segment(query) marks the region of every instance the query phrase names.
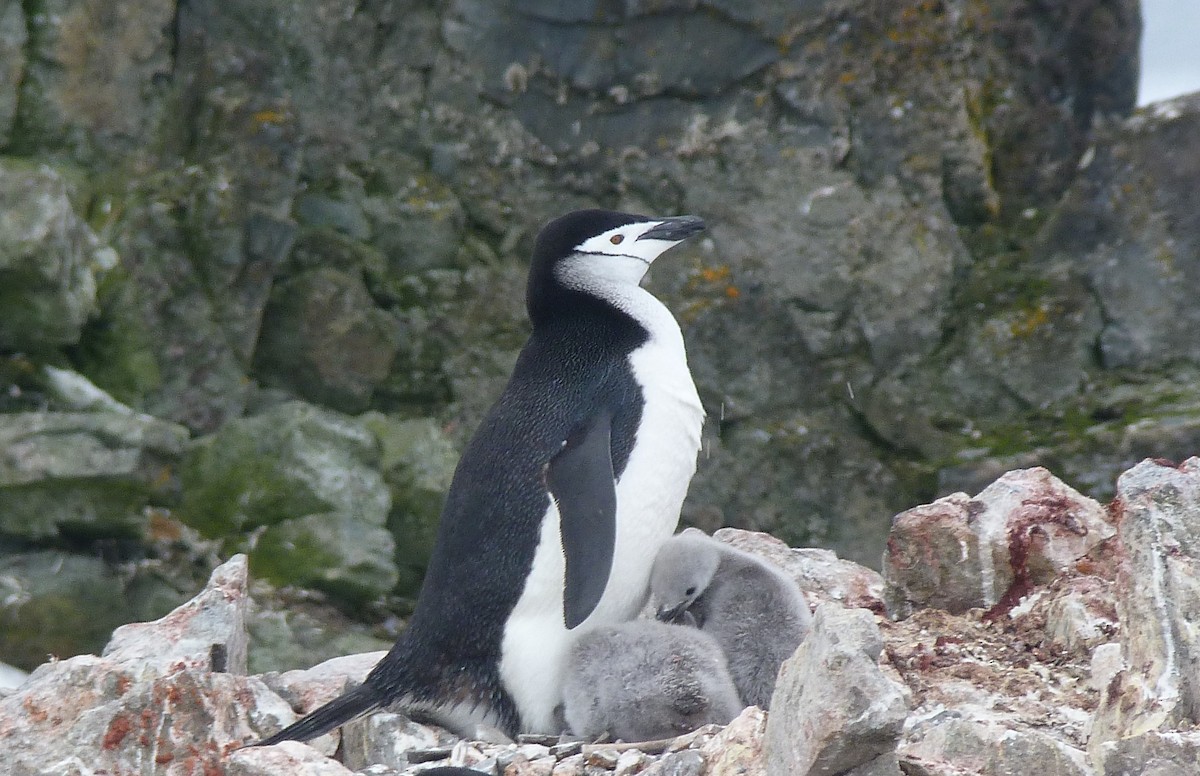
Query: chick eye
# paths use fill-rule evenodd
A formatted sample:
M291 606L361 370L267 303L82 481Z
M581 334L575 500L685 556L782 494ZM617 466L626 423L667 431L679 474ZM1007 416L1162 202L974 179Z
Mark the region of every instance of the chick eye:
M624 234L615 234L610 238L610 242L615 245L620 244L624 239Z
M696 593L696 589L693 585L692 587L688 587L685 591L685 596L692 596Z

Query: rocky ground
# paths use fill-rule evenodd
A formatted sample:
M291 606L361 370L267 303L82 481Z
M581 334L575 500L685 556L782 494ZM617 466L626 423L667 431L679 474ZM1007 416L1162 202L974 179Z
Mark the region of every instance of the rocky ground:
M1185 776L1200 759L1197 610L1200 605L1200 457L1182 462L1146 460L1120 476L1115 500L1103 507L1039 468L1009 472L974 497L959 493L897 515L893 525L882 575L822 550L792 549L768 535L723 528L717 538L776 562L799 582L814 610L813 631L781 669L770 714L751 706L725 728L709 727L670 741L602 743L532 738L513 743L465 741L396 713L380 713L305 745L293 743L264 748L241 748L362 679L381 652L338 658L308 670L247 675L248 574L244 555L217 567L203 592L159 621L119 627L102 653L46 663L0 700L0 742L11 772L25 776L156 773L267 776L414 774L447 763L498 776L731 776L735 774L893 776L1040 774L1044 776Z

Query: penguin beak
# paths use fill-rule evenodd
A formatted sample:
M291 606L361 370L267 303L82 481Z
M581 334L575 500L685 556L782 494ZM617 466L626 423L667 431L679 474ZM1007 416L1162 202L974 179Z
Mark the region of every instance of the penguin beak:
M677 605L673 606L662 606L657 609L656 613L656 617L659 621L673 623L678 621L686 612L689 602L685 600Z
M637 240L652 239L674 242L679 242L705 229L705 222L699 217L689 215L662 219L652 228L638 236Z

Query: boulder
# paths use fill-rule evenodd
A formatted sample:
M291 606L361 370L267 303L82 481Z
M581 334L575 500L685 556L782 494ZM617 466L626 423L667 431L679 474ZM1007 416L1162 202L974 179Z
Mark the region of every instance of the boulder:
M997 613L1016 604L1037 585L1046 583L1071 568L1095 546L1115 533L1101 505L1074 491L1041 467L1007 473L972 499L963 494L955 494L896 516L883 563L889 613L902 618L920 606L936 606L957 614L973 607L995 608Z
M227 673L226 669L244 668L244 632L241 618L245 604L246 558L236 557L214 571L209 584L197 599L157 622L119 631L103 657L85 655L41 665L15 693L0 700L0 744L5 748L7 765L20 773L45 774L135 771L151 761L166 774L193 774L216 768L225 754L296 718L292 711L258 679Z
M287 388L304 398L344 412L361 412L369 406L374 390L388 375L399 344L401 333L399 325L393 316L375 306L361 278L332 269L316 269L293 277L275 285L263 316L262 329L255 350L255 373L268 384Z
M1200 722L1200 680L1194 668L1200 659L1200 636L1187 624L1200 621L1200 458L1191 458L1177 466L1164 461L1145 461L1121 476L1114 508L1119 518L1118 537L1117 614L1122 624L1120 639L1123 667L1105 688L1089 740L1089 750L1097 760L1102 746L1108 742L1160 731L1171 731Z
M141 537L147 526L147 506L171 502L175 483L171 468L180 460L189 435L186 428L151 417L124 412L33 412L0 414L0 519L0 534L36 541L67 536L105 538Z
M1043 774L1047 776L1092 776L1085 753L1066 745L1053 736L1043 732L975 721L948 713L920 728L900 750L900 761L907 770L911 766L921 769L916 773Z
M396 581L392 537L385 527L391 499L377 467L379 452L375 437L359 421L297 401L271 407L261 414L227 424L220 432L200 439L189 452L181 474L185 489L178 517L210 537L224 538L236 547L247 543L243 533L262 528L249 552L252 570L278 584L300 584L323 589L338 599L354 603L373 598L391 590Z
M244 555L236 555L213 571L205 590L161 619L151 622L124 625L116 629L101 656L117 663L139 663L143 670L165 674L183 668L203 672L245 674L247 669L247 634L245 621L248 602L248 577L247 560Z
M69 184L59 172L47 165L7 158L0 160L0 211L6 215L0 225L0 309L6 311L0 321L0 349L13 350L39 349L78 342L85 322L96 310L96 271L112 264L115 258L110 249L103 248L93 231L75 212Z
M829 776L842 773L871 761L894 750L909 710L909 690L880 670L879 659L885 643L872 614L865 609L846 609L828 602L817 607L810 634L781 668L766 729L765 750L769 772Z
M23 7L18 3L8 3L0 15L0 145L7 147L10 141L10 135L17 110L20 88L26 63L25 46L28 40L28 28Z

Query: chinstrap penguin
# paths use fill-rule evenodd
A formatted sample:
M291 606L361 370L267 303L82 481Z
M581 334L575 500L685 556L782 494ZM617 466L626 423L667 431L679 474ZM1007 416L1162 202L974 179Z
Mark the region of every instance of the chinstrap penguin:
M603 735L629 742L675 737L708 724L728 724L743 708L727 667L726 657L713 638L693 628L647 620L634 621L592 629L578 638L569 652L563 690L563 714L572 734L592 738Z
M688 368L680 328L667 308L638 284L657 256L705 227L695 216L656 218L599 210L572 212L547 224L536 239L525 299L533 329L507 385L464 450L450 486L423 586L408 627L360 685L260 743L310 739L374 709L391 706L423 714L459 732L491 727L514 737L518 732L557 733L555 711L561 702L563 664L573 641L591 627L629 620L645 605L651 565L659 546L672 535L696 462L704 413Z
M651 573L651 592L660 620L691 624L712 636L725 652L733 679L743 703L768 709L781 663L791 656L811 628L811 614L801 591L793 580L769 562L690 528L673 537L660 548Z

